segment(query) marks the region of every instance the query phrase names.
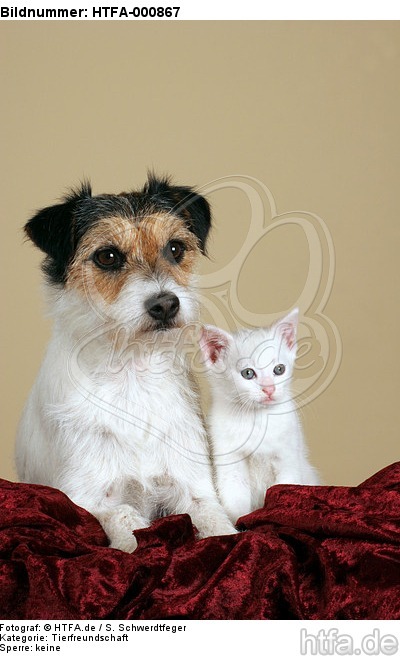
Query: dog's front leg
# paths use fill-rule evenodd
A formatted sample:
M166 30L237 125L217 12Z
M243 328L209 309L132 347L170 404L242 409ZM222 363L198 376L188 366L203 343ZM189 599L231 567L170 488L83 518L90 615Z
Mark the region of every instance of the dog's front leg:
M94 516L100 523L110 542L110 547L133 553L137 546L137 542L133 530L149 527L150 519L146 517L146 512L140 512L142 505L140 497L136 499L134 504L126 503L124 492L125 486L121 485L119 481L102 486L97 489L93 483L96 479L93 472L86 469L84 477L80 477L78 482L72 475L65 475L64 481L59 481L57 486L65 492L72 500L76 504L84 508Z
M138 513L135 508L127 504L123 504L115 507L99 511L95 511L92 513L98 520L102 526L110 541L110 547L127 552L133 552L137 546L137 542L133 532L136 529L145 528L149 526L149 522Z
M186 511L191 517L193 523L197 529L199 538L237 533L237 531L227 515L225 511L217 499L213 497L194 497Z

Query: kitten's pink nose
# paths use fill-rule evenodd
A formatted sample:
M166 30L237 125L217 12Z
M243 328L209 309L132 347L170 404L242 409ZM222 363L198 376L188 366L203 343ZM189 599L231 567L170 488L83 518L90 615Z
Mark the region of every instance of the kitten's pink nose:
M265 395L266 395L268 399L271 399L275 391L275 385L271 384L272 385L267 385L263 386L262 390Z

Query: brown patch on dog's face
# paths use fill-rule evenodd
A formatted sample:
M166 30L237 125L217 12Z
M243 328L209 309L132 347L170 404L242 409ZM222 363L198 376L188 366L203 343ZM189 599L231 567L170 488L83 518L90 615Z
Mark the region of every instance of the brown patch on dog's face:
M110 304L116 300L131 275L170 277L182 286L188 286L199 249L197 239L180 218L170 214L158 213L138 219L130 219L120 216L102 218L84 234L69 269L67 287L76 289L80 292L86 294L94 287L97 293L101 295L104 301ZM120 267L99 266L99 253L103 249L113 249ZM182 250L176 262L173 253Z

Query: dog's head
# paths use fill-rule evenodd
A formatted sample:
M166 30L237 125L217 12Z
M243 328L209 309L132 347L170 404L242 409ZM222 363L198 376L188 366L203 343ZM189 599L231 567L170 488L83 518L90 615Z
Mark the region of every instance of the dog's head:
M30 239L47 255L42 267L49 283L93 306L98 306L111 321L127 324L137 333L178 327L194 319L197 313L191 282L196 255L204 252L211 221L209 203L191 188L172 185L167 177L160 179L151 175L142 190L116 195L105 195L92 196L90 184L85 183L77 190L72 192L59 204L40 210L24 227Z

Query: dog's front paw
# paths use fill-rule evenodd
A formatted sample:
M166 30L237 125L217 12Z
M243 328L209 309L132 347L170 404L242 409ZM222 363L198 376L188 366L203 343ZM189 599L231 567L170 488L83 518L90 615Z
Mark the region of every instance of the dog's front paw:
M97 514L97 517L101 524L110 541L110 547L131 553L137 548L137 541L133 533L134 530L147 527L148 523L144 518L139 515L135 509L127 504L124 504L117 507Z
M206 525L199 529L197 525L198 531L198 535L199 539L214 536L219 536L226 535L235 534L239 532L235 527L229 520L230 519L216 521L214 518L210 518L210 520Z
M235 534L239 532L231 522L227 522L220 526L215 527L215 532L212 533L212 535L226 535Z
M112 548L120 550L125 552L130 553L134 552L137 547L137 541L134 535L128 536L130 535L122 534L119 536L115 536L112 540L109 546Z

